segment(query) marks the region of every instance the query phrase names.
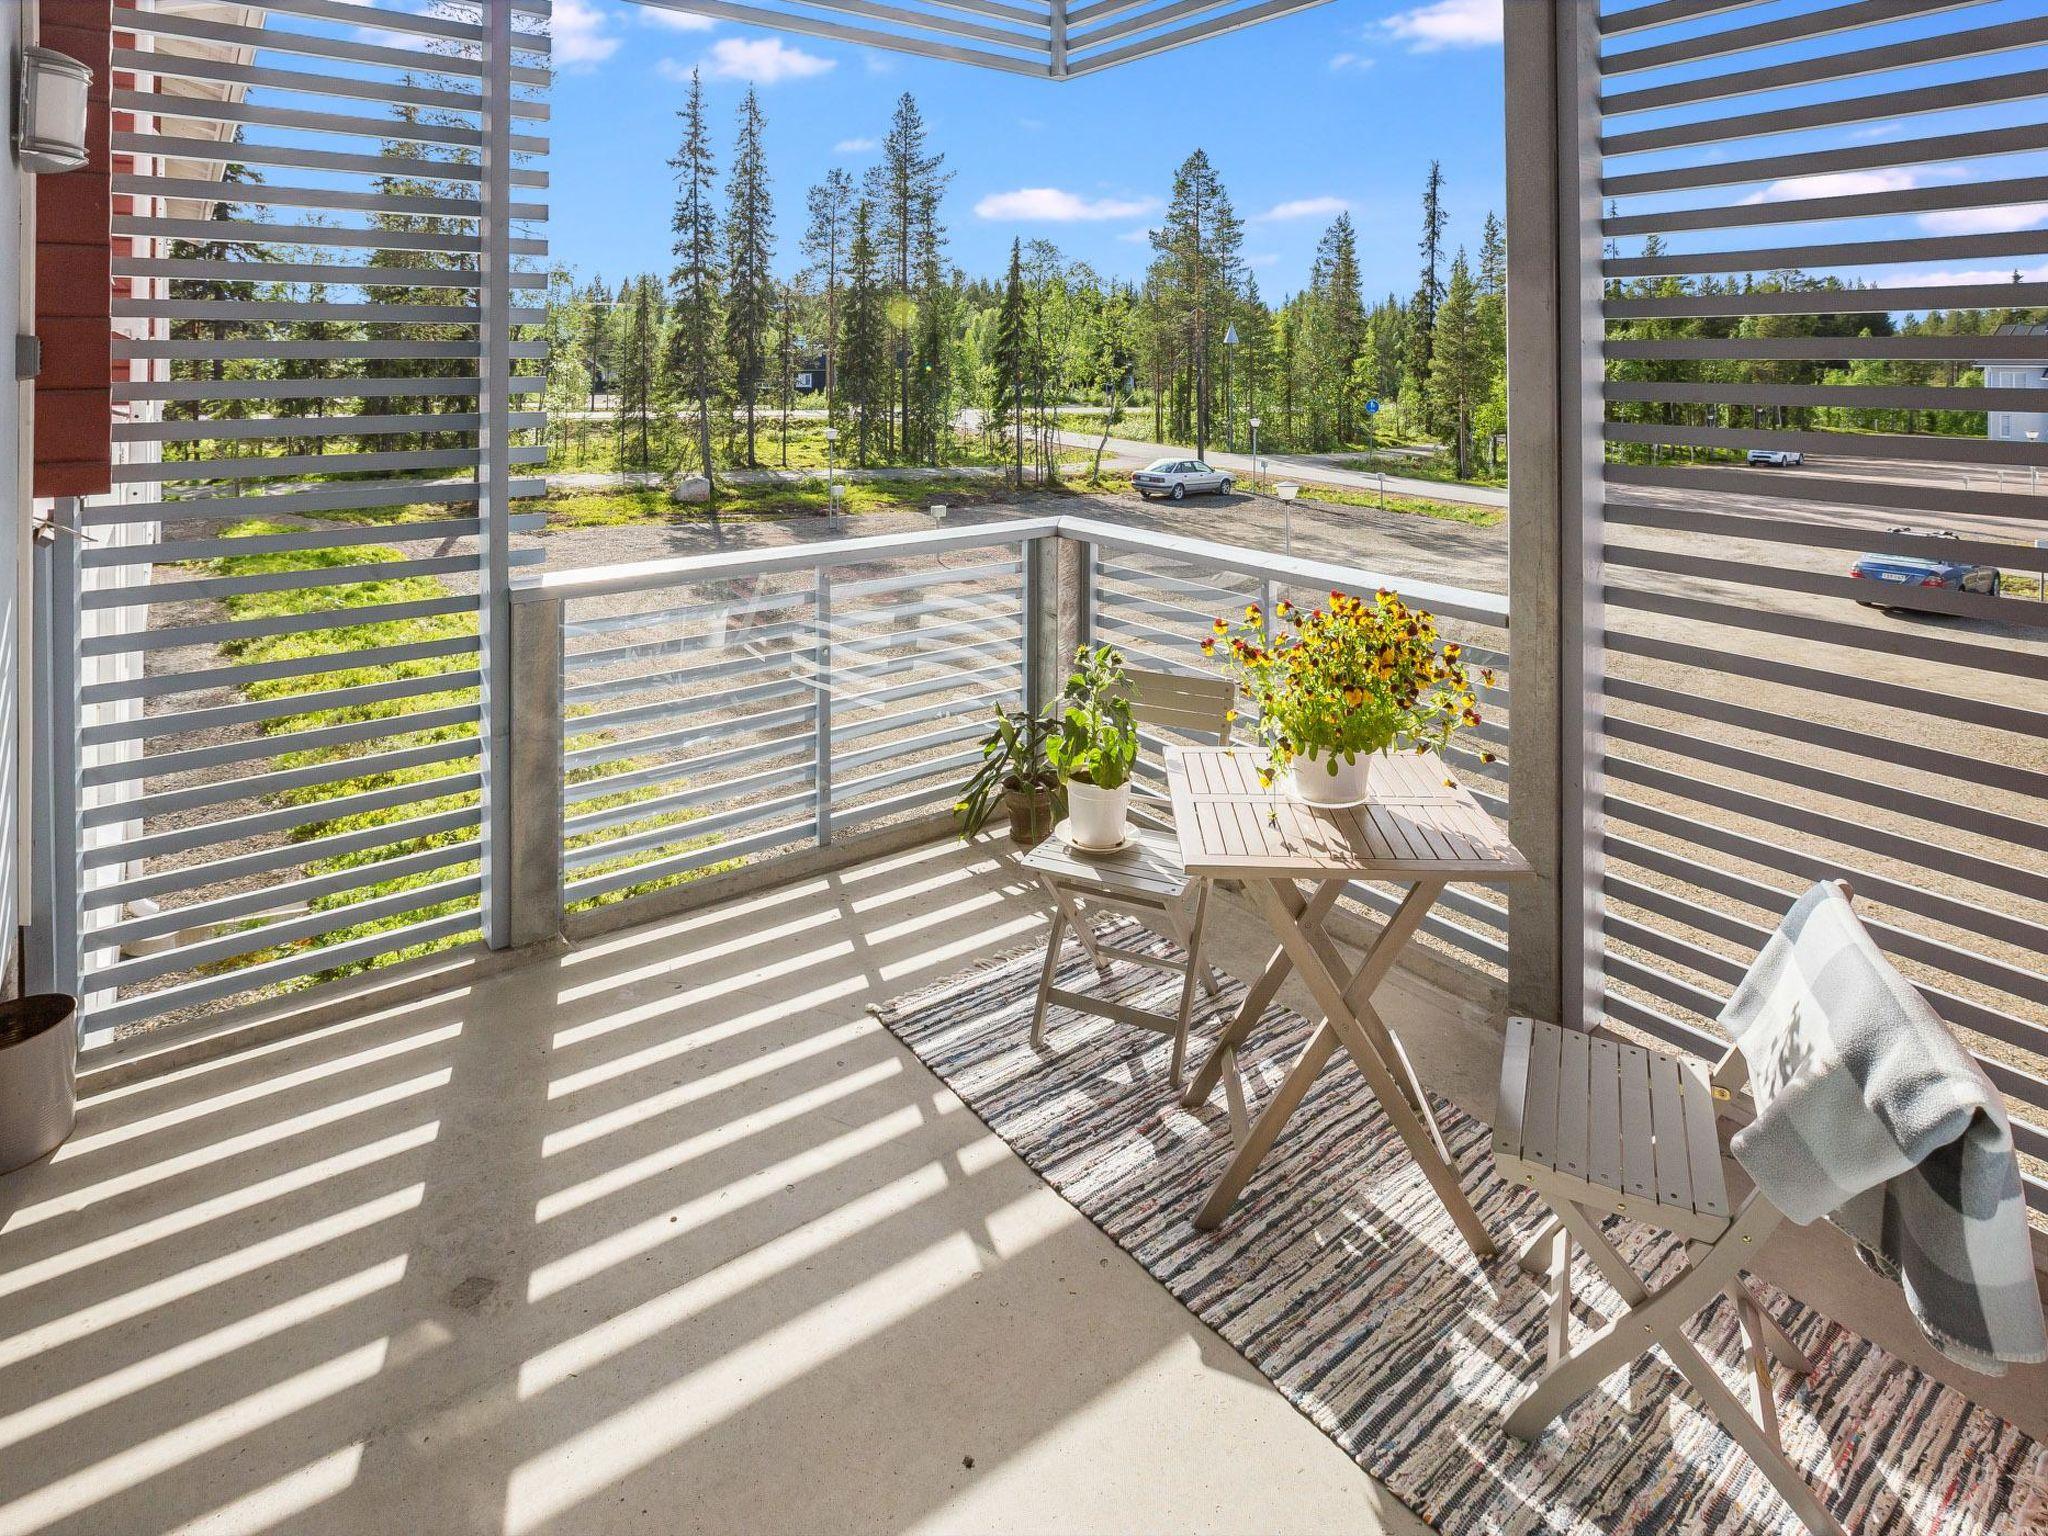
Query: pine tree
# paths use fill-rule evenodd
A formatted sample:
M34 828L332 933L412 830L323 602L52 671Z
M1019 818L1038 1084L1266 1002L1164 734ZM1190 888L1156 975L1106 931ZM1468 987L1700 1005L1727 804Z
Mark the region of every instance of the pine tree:
M855 198L854 181L845 170L835 167L828 172L824 181L812 187L807 194L808 225L801 245L824 302L825 315L826 366L824 386L828 420L837 407L841 309L846 253Z
M1160 227L1150 235L1157 256L1153 265L1166 321L1181 334L1184 364L1193 368L1192 424L1198 458L1205 451L1212 409L1208 362L1225 324L1238 266L1243 231L1228 196L1206 154L1198 148L1175 172L1170 203Z
M850 227L844 312L842 385L855 412L856 462L865 467L878 433L877 408L887 417L887 336L886 293L873 233L874 208L864 197L855 205Z
M756 465L756 401L767 370L766 339L776 311L777 293L772 268L774 253L772 201L762 142L763 120L756 93L750 86L742 101L735 152L727 187L728 205L725 229L726 291L725 345L734 383L745 412L745 463Z
M1490 361L1477 307L1477 292L1465 251L1461 248L1453 260L1447 292L1438 310L1432 357L1430 394L1439 416L1452 430L1457 477L1464 480L1469 473L1473 414L1488 392L1491 376Z
M1023 407L1024 383L1029 362L1030 343L1027 325L1027 301L1023 270L1021 241L1014 241L993 343L990 413L997 434L1009 426L1015 433L1015 485L1023 484Z
M702 472L716 495L712 445L712 399L716 385L719 296L718 232L713 200L714 161L711 154L700 74L693 70L684 108L682 142L670 165L676 171L678 191L672 224L676 262L669 278L677 313L671 341L678 386L693 395L697 404L697 440Z

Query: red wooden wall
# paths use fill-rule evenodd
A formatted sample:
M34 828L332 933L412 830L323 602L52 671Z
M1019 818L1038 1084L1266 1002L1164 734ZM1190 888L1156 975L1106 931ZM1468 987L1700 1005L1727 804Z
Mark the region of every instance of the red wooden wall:
M76 171L36 177L36 333L42 340L42 369L36 383L33 492L37 497L78 496L110 489L111 438L111 194L110 115L112 0L41 0L41 43L80 60L93 71L87 132L89 163Z

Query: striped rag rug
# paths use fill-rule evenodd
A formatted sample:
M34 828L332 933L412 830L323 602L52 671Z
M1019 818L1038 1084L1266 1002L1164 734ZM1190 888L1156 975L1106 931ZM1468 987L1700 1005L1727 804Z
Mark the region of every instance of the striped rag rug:
M1436 1110L1464 1183L1504 1255L1483 1265L1471 1256L1356 1072L1326 1069L1223 1229L1198 1233L1187 1220L1221 1172L1231 1148L1220 1091L1202 1111L1182 1110L1166 1078L1166 1038L1055 1007L1043 1052L1027 1040L1042 950L1019 953L876 1009L879 1019L1032 1168L1273 1383L1306 1416L1416 1513L1451 1536L1527 1533L1798 1536L1800 1526L1751 1463L1692 1400L1659 1354L1634 1366L1635 1412L1617 1374L1527 1446L1500 1432L1502 1414L1542 1364L1546 1326L1543 1292L1508 1257L1540 1219L1536 1200L1493 1174L1487 1126L1439 1100ZM1865 1536L2048 1536L2048 1449L1871 1343L1778 1294L1771 1307L1817 1367L1804 1384L1778 1376L1785 1446L1849 1531ZM1166 1012L1179 978L1120 962L1106 985L1070 944L1060 983ZM1272 1091L1308 1033L1304 1019L1276 1007L1253 1034L1242 1060L1255 1101ZM1691 1330L1701 1349L1739 1381L1738 1322L1724 1302L1704 1313ZM1641 1270L1667 1276L1679 1252L1670 1238L1615 1223L1614 1238ZM1620 1302L1580 1265L1581 1327ZM1198 1020L1190 1061L1243 991L1234 981ZM1159 943L1130 923L1118 943Z

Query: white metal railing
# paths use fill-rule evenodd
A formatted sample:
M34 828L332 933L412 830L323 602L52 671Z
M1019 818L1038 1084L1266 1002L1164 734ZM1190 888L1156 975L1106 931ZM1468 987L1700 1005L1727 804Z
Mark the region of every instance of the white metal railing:
M567 914L688 881L743 860L825 846L851 828L941 812L974 762L991 707L1045 698L1062 658L1057 635L1113 642L1138 664L1190 671L1211 666L1198 647L1214 616L1285 595L1309 602L1332 589L1367 594L1387 585L1436 614L1496 681L1481 691L1489 719L1453 759L1491 812L1507 815L1508 766L1488 756L1506 745L1506 600L1488 593L1086 519L1050 518L544 574L513 592L519 742L512 798L529 866L514 878L521 941L550 936ZM1507 967L1506 912L1488 893L1456 891L1429 932L1499 974ZM1371 911L1389 912L1397 893L1361 883L1354 896ZM1159 777L1165 737L1149 733L1141 771ZM1077 554L1055 580L1062 545Z
M556 573L514 591L516 647L537 659L518 673L532 690L517 700L524 764L513 799L555 797L553 826L525 825L521 843L535 863L518 882L527 911L520 937L537 937L567 913L677 884L765 853L826 846L844 832L947 807L975 760L991 709L1022 704L1034 687L1029 639L1038 626L1039 546L1053 539L1057 523L1045 519Z
M1451 750L1450 761L1486 810L1505 822L1508 816L1509 770L1506 762L1508 685L1508 599L1475 590L1387 575L1340 563L1296 558L1081 519L1062 519L1061 535L1085 543L1084 585L1089 636L1115 645L1135 664L1198 672L1214 666L1198 647L1217 616L1233 616L1254 602L1268 615L1282 596L1312 606L1334 591L1366 595L1384 587L1399 591L1404 600L1435 615L1475 667L1493 670L1495 681L1478 689L1484 721ZM1453 888L1426 922L1424 932L1503 977L1508 966L1507 913L1500 894L1481 888ZM1392 912L1401 892L1360 881L1351 894L1360 905L1382 916ZM1169 738L1148 732L1140 772L1163 780L1158 751Z

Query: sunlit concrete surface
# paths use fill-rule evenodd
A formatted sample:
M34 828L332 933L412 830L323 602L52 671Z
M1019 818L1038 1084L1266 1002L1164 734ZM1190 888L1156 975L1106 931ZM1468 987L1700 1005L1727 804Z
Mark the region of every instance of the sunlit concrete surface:
M418 1002L304 1025L152 1071L89 1076L77 1132L51 1161L0 1181L0 1533L215 1533L1014 1532L1410 1532L1422 1529L1221 1342L1027 1169L865 1012L866 1006L1043 935L1038 902L1004 858L941 844L597 939ZM1241 969L1262 946L1227 920L1219 956Z

